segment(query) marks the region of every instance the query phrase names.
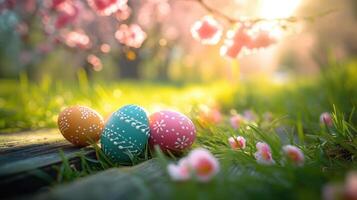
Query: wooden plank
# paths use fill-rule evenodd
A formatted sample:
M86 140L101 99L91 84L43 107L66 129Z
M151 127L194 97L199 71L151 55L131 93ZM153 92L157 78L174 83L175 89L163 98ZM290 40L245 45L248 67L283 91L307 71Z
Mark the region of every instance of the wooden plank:
M20 195L32 193L49 184L48 180L45 180L38 176L45 174L52 178L56 178L56 172L53 166L61 164L62 159L59 153L62 149L64 156L70 160L71 164L76 164L79 160L76 156L81 149L87 155L94 157L94 150L89 147L80 149L80 148L75 147L65 140L58 130L52 129L48 130L31 131L15 133L0 133L0 187L4 192L0 192L0 197L16 197Z
M0 134L0 151L1 155L0 160L0 177L15 174L39 168L60 162L61 158L59 155L59 150L62 150L67 158L75 157L76 153L81 150L80 148L75 147L65 140L61 134L56 130L40 130L42 131L28 132L24 132L9 134ZM94 151L91 148L81 148L84 152Z
M40 145L58 142L63 142L65 141L63 137L59 132L57 129L41 129L43 130L31 131L27 131L12 133L0 133L0 153L5 153L12 150L16 150L18 148L34 145Z
M42 193L32 199L47 200L47 199L68 200L74 199L72 200L104 199L108 200L115 199L151 199L155 198L166 199L170 193L165 181L168 179L163 178L165 172L162 168L162 166L155 158L133 167L113 168L87 177L81 178L74 182L66 185L58 186L45 193ZM153 194L156 196L149 196Z

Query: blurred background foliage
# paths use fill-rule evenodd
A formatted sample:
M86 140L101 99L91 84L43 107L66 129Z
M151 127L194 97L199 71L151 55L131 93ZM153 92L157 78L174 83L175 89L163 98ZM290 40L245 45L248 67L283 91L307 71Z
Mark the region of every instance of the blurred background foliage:
M170 12L164 18L156 16L155 10L143 11L146 1L128 1L133 13L128 19L119 23L137 22L142 25L148 37L140 48L136 49L119 44L112 35L117 26L115 20L107 17L94 17L80 25L93 38L93 46L105 43L110 45L110 53L104 53L97 48L85 49L70 48L62 44L48 42L52 39L43 30L40 17L35 8L29 7L27 2L34 2L39 7L45 2L33 0L16 1L21 5L15 9L0 11L0 129L21 129L47 127L55 127L57 113L66 106L73 104L82 104L95 108L106 117L120 105L130 103L137 103L152 111L164 107L174 108L190 114L201 104L218 107L227 114L233 109L241 110L251 108L260 113L271 111L278 115L287 115L308 124L314 123L322 111L333 111L333 104L349 117L356 105L357 65L357 3L353 0L294 0L296 6L287 14L283 8L258 7L263 0L218 2L207 0L207 3L235 16L239 15L272 17L276 14L306 16L326 11L333 10L331 14L287 27L287 31L273 47L233 60L220 56L218 46L204 46L193 40L190 34L190 27L192 23L207 12L194 2L169 0ZM96 69L86 61L89 54L95 54L102 62L102 68ZM143 17L149 20L149 25L141 21L140 13L148 14ZM32 12L22 12L26 9ZM242 12L235 12L233 8Z
M90 26L86 25L86 31L94 35L94 43L107 42L111 47L110 53L100 53L98 49L90 50L73 49L62 45L48 43L50 37L43 32L40 17L36 10L32 12L23 12L27 5L24 0L23 6L13 10L1 11L0 22L0 78L18 78L18 73L25 72L31 80L39 81L44 76L49 76L54 80L58 79L74 81L79 70L84 69L90 79L114 80L129 79L152 80L183 82L198 82L232 78L247 77L251 75L262 74L271 78L281 74L300 75L314 75L318 73L322 66L328 66L328 60L332 57L341 61L355 57L357 50L357 39L356 4L354 0L341 0L315 1L299 0L296 8L289 14L299 16L306 16L333 9L333 13L302 24L297 23L289 32L282 37L278 44L273 47L257 53L240 58L238 66L232 61L220 56L216 47L202 46L192 39L189 33L190 27L197 17L207 13L193 2L173 1L168 2L171 7L171 14L164 20L152 19L149 25L142 25L149 36L140 49L127 48L110 38L110 28L116 27L114 20L107 17L96 18L91 21L94 25ZM140 22L139 15L145 2L128 1L133 11L132 15L126 22ZM249 12L249 8L260 2L256 0L251 2L241 1L232 1L244 6L235 8L250 16L259 15L256 8ZM100 58L104 67L97 72L86 60L87 55L94 52ZM228 0L226 6L220 3L219 8L230 13ZM233 73L241 70L241 76ZM35 1L37 5L41 5L42 1ZM213 1L206 1L213 5L217 4ZM188 19L182 20L182 15Z

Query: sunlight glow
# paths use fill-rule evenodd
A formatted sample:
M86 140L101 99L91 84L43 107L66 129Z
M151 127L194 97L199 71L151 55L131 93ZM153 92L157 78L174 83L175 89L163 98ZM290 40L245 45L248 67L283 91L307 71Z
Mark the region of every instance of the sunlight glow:
M269 19L278 18L283 18L291 16L294 12L301 2L301 0L261 0L260 3L260 11L259 13L261 17Z

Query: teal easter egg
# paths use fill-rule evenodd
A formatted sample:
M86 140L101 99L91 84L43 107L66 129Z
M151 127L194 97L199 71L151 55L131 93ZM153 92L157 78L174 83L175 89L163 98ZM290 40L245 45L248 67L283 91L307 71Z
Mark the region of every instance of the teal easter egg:
M128 164L132 162L132 158L134 158L138 156L144 152L146 144L147 144L150 132L149 129L149 121L146 113L143 108L135 105L127 105L114 112L109 119L106 124L103 132L101 136L101 147L105 155L107 155L113 162L124 164Z

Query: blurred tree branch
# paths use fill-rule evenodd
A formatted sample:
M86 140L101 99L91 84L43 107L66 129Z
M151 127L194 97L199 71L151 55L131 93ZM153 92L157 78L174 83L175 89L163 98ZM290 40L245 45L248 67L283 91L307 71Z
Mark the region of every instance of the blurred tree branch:
M240 23L247 23L251 25L253 25L260 22L268 21L287 22L292 23L300 21L310 21L310 22L314 21L318 18L326 16L339 10L337 9L331 9L312 15L298 17L296 16L292 16L285 18L274 18L270 19L257 17L255 18L234 18L226 14L215 8L214 8L205 2L205 0L178 0L176 1L196 2L208 12L225 20L229 23L231 24Z

